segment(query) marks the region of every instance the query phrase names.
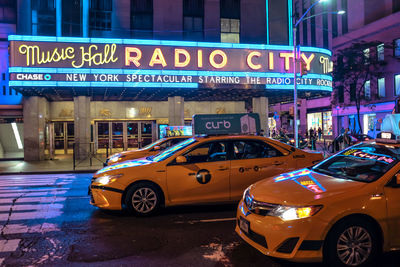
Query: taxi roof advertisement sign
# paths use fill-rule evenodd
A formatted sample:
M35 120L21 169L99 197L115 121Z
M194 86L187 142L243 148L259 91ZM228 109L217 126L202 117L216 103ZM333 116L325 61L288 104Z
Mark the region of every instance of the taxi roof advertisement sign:
M195 135L203 134L212 135L237 134L254 134L260 132L260 119L258 113L241 113L237 114L209 114L193 115L193 131Z

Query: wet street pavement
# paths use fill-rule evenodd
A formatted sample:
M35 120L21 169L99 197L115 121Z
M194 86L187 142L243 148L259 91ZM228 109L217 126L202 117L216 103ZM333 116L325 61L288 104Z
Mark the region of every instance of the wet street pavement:
M294 264L267 257L241 241L234 231L235 223L234 219L236 205L201 206L179 207L169 208L157 216L146 218L139 218L127 215L121 212L104 212L90 205L87 190L91 178L91 174L56 174L52 175L24 175L0 176L0 265L13 266L173 266L322 266L318 264ZM383 256L380 266L397 266L400 259L399 252Z

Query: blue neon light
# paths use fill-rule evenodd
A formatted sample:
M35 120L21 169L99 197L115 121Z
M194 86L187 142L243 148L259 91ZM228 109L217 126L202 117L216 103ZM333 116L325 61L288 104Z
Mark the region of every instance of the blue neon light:
M244 77L262 77L271 78L292 78L294 74L290 73L284 73L262 72L239 72L217 71L203 71L169 70L155 70L133 69L93 69L55 68L41 68L19 67L10 67L9 70L10 73L68 73L75 74L73 73L88 74L131 74L154 75L175 75L180 76L184 75L189 76L221 76ZM332 81L332 77L330 75L316 74L307 74L302 78L307 78L326 79Z
M268 0L266 0L266 26L267 44L269 44L269 5L268 7L269 3Z
M298 84L297 88L299 89L297 90L311 90L322 91L320 90L327 91L332 91L332 88L328 86L309 85L304 85ZM264 86L266 87L264 88L268 89L287 90L293 90L293 86L292 84L288 85L281 85L273 84L275 85L268 84Z
M293 26L292 15L293 17L292 8L292 4L293 6L292 0L288 0L288 22L289 30L288 28L289 45L293 45L293 34L292 36L293 30Z
M32 87L36 86L47 87L57 87L55 86L62 87L145 87L168 88L198 88L198 83L163 83L141 82L80 82L58 81L10 81L8 86L23 86Z
M38 36L20 35L9 35L8 38L9 41L30 41L53 42L58 42L93 43L115 43L119 44L144 45L153 45L178 46L201 47L223 48L244 49L242 48L253 49L262 49L291 51L293 49L289 46L281 45L247 44L228 43L208 42L198 42L178 41L156 40L127 39L93 38L71 37ZM307 52L316 52L331 55L331 51L326 49L311 47L302 47L301 50Z

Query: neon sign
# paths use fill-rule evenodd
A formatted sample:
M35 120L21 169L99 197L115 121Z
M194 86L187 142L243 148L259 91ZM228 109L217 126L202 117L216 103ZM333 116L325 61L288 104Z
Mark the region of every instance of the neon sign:
M309 71L307 75L294 81L291 74L293 70L293 56L292 47L285 46L190 42L146 40L60 37L21 36L11 35L10 39L10 86L100 86L129 87L144 86L140 83L157 86L161 84L185 84L189 87L198 84L256 84L281 87L293 85L295 81L299 85L318 90L332 90L332 77L326 74L325 59L330 59L331 54L329 50L307 47L303 47L299 57Z

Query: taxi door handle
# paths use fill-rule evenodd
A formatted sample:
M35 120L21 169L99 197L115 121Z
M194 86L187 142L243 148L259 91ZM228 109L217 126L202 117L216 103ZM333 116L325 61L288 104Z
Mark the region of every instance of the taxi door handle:
M216 169L220 171L228 170L230 168L224 167L226 168L223 167L218 168L220 169Z
M277 166L279 165L282 165L284 163L282 162L276 161L272 164Z

